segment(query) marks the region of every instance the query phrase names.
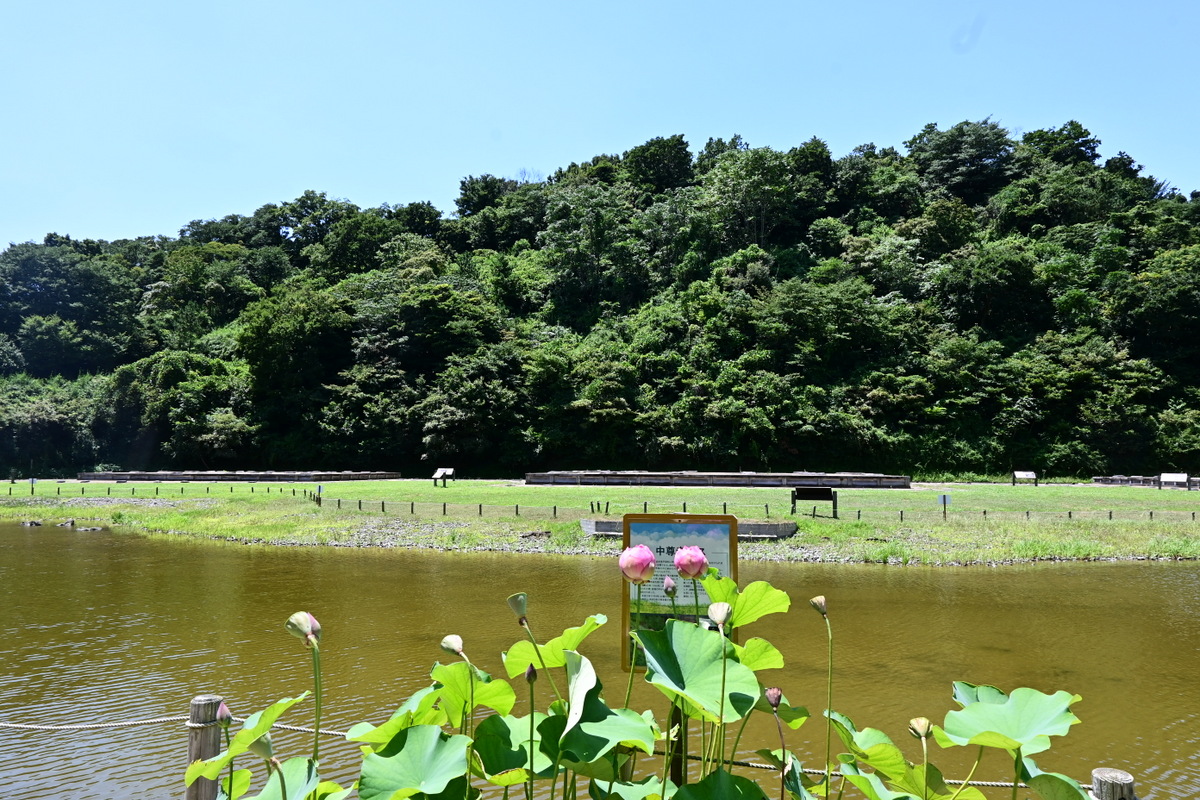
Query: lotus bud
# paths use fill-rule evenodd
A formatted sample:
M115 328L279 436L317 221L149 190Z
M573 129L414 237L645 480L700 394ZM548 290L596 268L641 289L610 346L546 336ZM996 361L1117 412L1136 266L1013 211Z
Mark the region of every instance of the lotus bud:
M923 717L919 717L911 720L909 724L909 731L915 738L922 739L928 739L931 735L931 723L929 719Z
M824 617L827 617L827 610L826 599L824 595L814 597L809 600L810 605Z
M520 625L524 626L527 614L527 593L520 592L512 595L507 598L507 602L510 608L517 617Z
M220 727L227 730L233 721L233 717L231 711L223 700L219 705L216 714L216 721Z
M269 760L273 758L273 744L269 732L267 732L247 745L249 750L256 755L265 760Z
M532 664L529 664L525 672L525 679L530 685L537 681L537 671Z
M452 655L463 656L463 641L461 637L455 634L451 634L444 637L440 644L441 648L446 652Z
M677 587L675 581L669 576L664 576L663 583L663 591L666 596L673 599L677 593Z
M778 687L770 687L765 689L764 696L774 712L779 710L782 698L782 690Z
M625 578L632 583L636 585L644 584L650 580L653 574L655 566L655 558L653 553L644 543L625 549L619 557L619 566Z
M731 604L724 602L711 603L708 609L708 616L718 627L723 627L728 621L732 612Z
M697 546L686 546L677 549L674 558L674 564L681 578L696 580L703 578L707 574L709 566L707 558L703 550Z
M301 611L294 614L285 622L285 627L292 635L305 641L311 647L318 647L321 636L321 626L314 616L307 612Z

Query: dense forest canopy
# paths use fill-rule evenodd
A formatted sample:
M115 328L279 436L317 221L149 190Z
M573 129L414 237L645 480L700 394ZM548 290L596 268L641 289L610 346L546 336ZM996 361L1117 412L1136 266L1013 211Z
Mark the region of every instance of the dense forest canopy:
M897 149L866 144L837 159L817 137L784 152L732 138L710 140L696 152L678 134L564 167L542 182L468 175L449 218L427 202L365 209L315 191L244 215L189 222L176 236L104 242L49 233L41 243L12 244L0 257L0 467L11 475L62 474L90 468L309 468L426 470L451 465L468 475L511 474L534 468L649 468L1002 472L1030 468L1058 475L1200 470L1200 191L1185 197L1122 153L1102 161L1098 139L1076 121L1019 137L988 119L941 128L931 123Z

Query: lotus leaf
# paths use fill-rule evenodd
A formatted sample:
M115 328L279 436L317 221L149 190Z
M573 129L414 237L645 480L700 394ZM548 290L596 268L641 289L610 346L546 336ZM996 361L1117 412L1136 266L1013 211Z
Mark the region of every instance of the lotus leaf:
M401 729L415 725L439 725L447 721L447 714L435 705L440 697L436 686L430 686L418 691L396 711L388 721L379 726L373 726L368 723L360 723L352 726L346 735L346 740L362 743L375 747L389 743Z
M608 621L604 614L596 614L587 618L582 625L565 630L562 634L539 646L546 669L565 666L564 650L578 650L579 645L593 632ZM525 640L519 640L502 656L508 678L515 678L524 674L527 668L531 665L538 669L543 668L532 642Z
M309 758L295 757L282 763L279 769L273 770L262 792L249 800L303 800L315 789L319 782L316 762ZM286 790L286 798L283 793L280 781L281 770Z
M396 800L420 793L434 795L443 791L457 778L463 777L467 771L467 749L471 741L467 736L446 734L438 726L414 726L402 730L382 752L364 756L358 796L364 800Z
M1066 735L1070 726L1080 721L1068 708L1082 697L1061 690L1051 695L1028 688L1017 688L1002 704L989 700L978 701L960 710L947 712L943 728L934 727L934 736L943 747L972 744L1003 749L1013 754L1018 753L1031 754L1045 750L1050 746L1049 735Z
M717 768L698 783L682 786L674 795L674 800L766 800L766 795L756 782Z
M486 779L493 784L501 786L518 784L528 780L530 763L530 721L528 716L516 717L505 715L491 715L482 721L475 730L474 751L478 757ZM552 763L539 748L541 739L535 728L545 717L544 713L534 712L533 767L535 774L544 777L552 774Z
M688 701L701 718L711 722L733 722L748 714L762 693L752 670L738 662L733 644L717 632L702 629L691 623L669 620L664 631L639 631L636 635L644 647L648 669L646 679L671 699L681 697Z
M739 591L736 581L731 578L721 578L711 575L701 581L712 602L727 602L733 608L729 624L730 628L737 628L755 621L768 614L786 612L790 607L790 597L783 591L775 588L765 581L752 582Z
M435 664L430 676L441 685L437 689L440 700L439 705L446 714L451 725L457 727L462 725L465 710L481 706L490 708L501 714L510 713L516 700L514 690L505 680L493 680L489 674L477 669L467 662L457 662L449 665ZM472 698L475 704L471 708Z

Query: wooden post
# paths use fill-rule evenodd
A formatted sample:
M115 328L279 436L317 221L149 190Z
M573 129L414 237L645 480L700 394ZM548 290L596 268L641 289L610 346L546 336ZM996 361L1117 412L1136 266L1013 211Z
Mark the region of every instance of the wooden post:
M669 719L669 730L675 733L673 744L673 752L670 764L670 779L678 786L682 786L687 780L687 722L678 706L673 704Z
M1098 768L1093 770L1091 796L1097 800L1136 800L1133 776L1124 771L1111 768Z
M205 760L219 754L221 750L221 728L215 724L210 724L206 727L190 727L188 742L188 764L198 760ZM196 725L216 722L217 711L223 699L221 696L208 694L195 696L190 703L189 723ZM205 778L199 778L185 790L185 800L215 800L219 782Z

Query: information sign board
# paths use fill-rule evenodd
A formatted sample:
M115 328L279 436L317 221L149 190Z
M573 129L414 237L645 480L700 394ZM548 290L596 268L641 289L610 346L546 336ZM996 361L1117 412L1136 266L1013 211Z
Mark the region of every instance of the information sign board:
M716 567L720 576L737 579L737 518L729 515L665 514L630 514L623 517L623 547L628 548L640 544L646 545L655 556L655 570L653 578L641 587L638 605L638 587L623 579L622 612L622 663L627 669L629 664L629 631L637 629L662 630L673 613L680 619L696 620L697 616L704 617L710 600L700 582L680 578L674 564L675 555L681 547L696 546L703 550L710 567ZM664 591L663 578L669 576L677 583L674 610L671 599Z

